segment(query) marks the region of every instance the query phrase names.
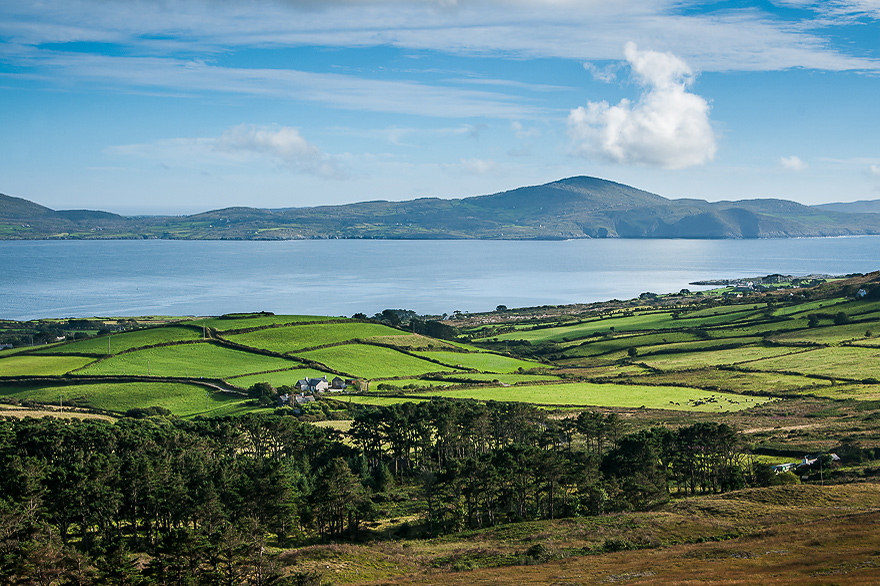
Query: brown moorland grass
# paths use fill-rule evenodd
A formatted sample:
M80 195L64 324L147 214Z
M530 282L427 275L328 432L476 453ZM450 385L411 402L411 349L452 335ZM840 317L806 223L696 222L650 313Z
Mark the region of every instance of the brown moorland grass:
M399 579L356 583L365 584L455 586L503 585L598 585L622 583L632 586L701 585L747 586L756 585L841 586L874 585L880 583L880 512L868 512L806 523L795 523L760 531L746 537L727 541L685 545L571 558L545 564L485 569L464 572L408 576Z
M642 513L624 513L594 517L518 523L426 540L406 540L358 545L315 546L285 553L283 559L298 571L318 571L335 584L435 585L440 586L487 584L567 584L578 585L618 583L654 585L665 584L841 584L876 584L880 573L880 484L825 486L805 485L755 489L675 501L658 511ZM638 549L608 553L614 543ZM545 563L528 552L540 551ZM460 571L470 566L481 569Z
M65 419L97 419L114 422L116 418L106 415L75 410L70 408L60 409L47 406L38 408L34 408L12 405L4 405L0 404L0 417L11 417L20 419L29 418L39 419L45 417L51 417Z

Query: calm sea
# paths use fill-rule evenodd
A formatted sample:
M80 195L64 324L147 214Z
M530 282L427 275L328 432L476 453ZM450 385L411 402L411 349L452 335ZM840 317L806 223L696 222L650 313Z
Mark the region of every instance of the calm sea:
M374 241L350 240L261 242L189 241L0 241L0 318L24 320L41 317L156 315L214 315L228 312L265 310L277 313L333 315L373 314L385 308L404 308L430 314L491 310L500 304L516 307L627 299L648 291L657 293L678 291L696 280L745 277L777 273L798 275L862 273L880 269L880 236L843 238L768 240L617 240L537 241Z

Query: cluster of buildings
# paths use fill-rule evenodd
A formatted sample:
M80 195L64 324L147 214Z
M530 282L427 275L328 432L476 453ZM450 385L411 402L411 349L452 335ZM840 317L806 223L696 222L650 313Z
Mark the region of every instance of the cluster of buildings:
M341 391L354 384L354 380L345 380L337 376L328 381L326 375L319 378L314 378L300 379L293 387L300 392L297 394L285 394L278 397L278 406L291 406L297 408L308 403L315 402L315 394L322 394L326 392Z
M818 463L820 456L818 455L806 455L801 462L791 462L772 466L773 471L777 474L790 471L796 474L800 471L808 469ZM831 458L832 462L839 462L840 460L837 454L833 453L828 454Z

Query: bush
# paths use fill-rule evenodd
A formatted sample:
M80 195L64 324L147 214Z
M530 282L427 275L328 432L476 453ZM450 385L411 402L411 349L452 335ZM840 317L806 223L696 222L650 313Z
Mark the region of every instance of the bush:
M794 473L790 471L786 471L778 474L772 479L771 485L775 486L786 485L797 485L801 484L801 480Z
M636 545L629 540L623 537L611 537L605 539L602 548L605 552L615 552L636 549Z
M544 544L535 544L528 548L525 555L535 561L542 563L554 559L556 555L552 548Z
M154 416L160 416L167 417L172 415L172 412L166 408L158 406L153 406L145 408L134 408L127 410L124 416L139 419Z

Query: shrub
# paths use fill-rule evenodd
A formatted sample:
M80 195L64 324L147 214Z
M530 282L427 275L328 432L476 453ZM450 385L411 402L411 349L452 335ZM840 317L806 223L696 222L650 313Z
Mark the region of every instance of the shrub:
M604 540L602 549L607 552L615 552L636 549L636 545L632 542L624 537L609 537Z
M776 486L785 485L797 485L801 484L801 480L794 473L790 471L786 471L778 474L773 478L772 485Z
M166 408L158 406L153 406L145 408L134 408L127 410L124 416L139 419L154 416L160 416L167 417L172 415L172 412Z

